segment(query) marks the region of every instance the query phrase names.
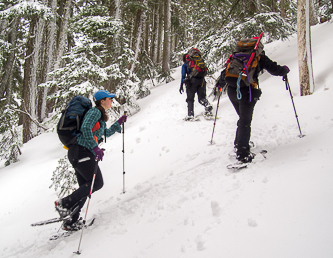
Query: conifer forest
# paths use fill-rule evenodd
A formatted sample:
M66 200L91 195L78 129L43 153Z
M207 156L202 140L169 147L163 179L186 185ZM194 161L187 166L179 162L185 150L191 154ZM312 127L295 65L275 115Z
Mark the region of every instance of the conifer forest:
M0 159L5 160L8 165L18 160L22 144L42 133L55 127L62 110L74 95L92 96L95 91L104 89L117 94L110 116L115 118L126 109L133 113L140 109L137 100L150 94L150 87L154 87L157 82L169 82L173 79L170 72L182 64L182 56L192 46L200 49L208 67L208 78L215 82L217 72L221 70L226 60L232 51L237 40L243 37L254 37L264 32L263 43L268 43L278 39L285 40L297 31L297 20L298 4L306 0L132 0L0 0ZM332 16L333 0L310 0L310 24L329 21Z

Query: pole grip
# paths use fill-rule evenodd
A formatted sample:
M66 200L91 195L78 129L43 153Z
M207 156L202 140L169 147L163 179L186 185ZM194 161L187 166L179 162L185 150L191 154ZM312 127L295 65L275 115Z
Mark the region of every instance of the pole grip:
M122 132L124 135L124 121L122 124ZM127 110L126 112L125 110L123 115L127 116L125 115L127 115Z

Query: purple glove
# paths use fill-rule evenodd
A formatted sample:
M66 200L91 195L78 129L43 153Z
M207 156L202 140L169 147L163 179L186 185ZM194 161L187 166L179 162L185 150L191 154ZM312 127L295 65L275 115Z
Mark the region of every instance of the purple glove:
M104 154L103 150L102 150L97 146L93 148L93 150L95 154L95 160L97 159L101 161L102 161Z
M127 121L127 117L128 116L124 115L122 116L117 120L119 124L120 125L126 122Z
M285 75L289 73L290 69L289 70L288 66L284 65L283 67L284 67L286 71L285 74Z

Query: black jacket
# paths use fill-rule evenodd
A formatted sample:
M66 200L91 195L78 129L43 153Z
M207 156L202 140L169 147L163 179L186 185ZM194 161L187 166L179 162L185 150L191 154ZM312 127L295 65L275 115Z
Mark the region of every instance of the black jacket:
M263 50L259 63L253 76L254 81L258 83L259 85L259 82L258 77L260 72L264 69L268 71L271 75L278 76L283 76L287 74L288 70L283 66L278 65L277 62L273 61L265 55L265 53ZM234 87L237 87L237 78L230 77L226 78L225 77L225 68L221 73L221 75L219 81L219 85L223 87L227 82L230 86ZM243 87L247 87L243 81L242 80L240 86Z

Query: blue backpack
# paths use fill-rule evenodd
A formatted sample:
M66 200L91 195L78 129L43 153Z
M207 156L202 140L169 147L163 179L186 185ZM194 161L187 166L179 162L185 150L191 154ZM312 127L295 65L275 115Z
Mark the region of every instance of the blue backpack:
M62 115L59 121L57 126L57 130L58 136L60 140L64 145L67 148L77 143L77 137L81 134L80 130L83 120L84 116L87 112L92 106L91 100L85 97L77 95L79 96L74 96L70 102L69 102L64 110L62 110Z

